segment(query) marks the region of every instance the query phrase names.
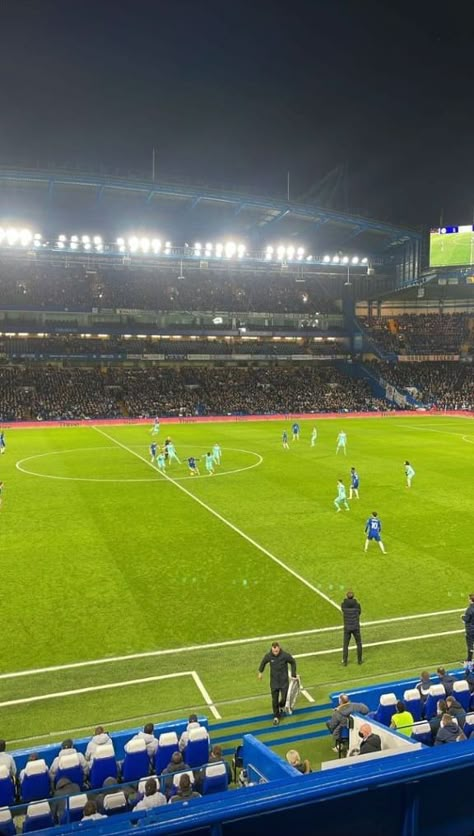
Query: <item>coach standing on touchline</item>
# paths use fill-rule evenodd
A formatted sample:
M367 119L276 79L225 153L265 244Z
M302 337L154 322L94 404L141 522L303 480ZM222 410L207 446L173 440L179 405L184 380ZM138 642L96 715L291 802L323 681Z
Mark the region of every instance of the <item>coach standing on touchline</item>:
M474 650L474 593L469 594L469 604L462 618L465 625L466 646L467 652L467 661L472 661Z
M285 706L289 684L288 665L291 665L291 673L292 677L296 677L296 661L291 655L282 649L279 642L274 641L271 646L270 652L264 655L258 670L258 677L261 681L263 672L267 664L270 664L270 686L272 698L272 706L274 718L273 724L278 725Z
M341 606L343 617L343 657L342 664L347 667L348 659L348 648L352 636L355 640L357 648L357 655L358 665L362 664L362 644L360 628L360 622L361 608L360 604L354 596L353 590L349 590Z

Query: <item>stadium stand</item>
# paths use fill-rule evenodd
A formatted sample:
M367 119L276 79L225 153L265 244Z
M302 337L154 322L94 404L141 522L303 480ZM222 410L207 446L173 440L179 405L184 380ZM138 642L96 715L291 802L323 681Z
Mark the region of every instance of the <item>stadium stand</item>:
M389 383L401 390L412 392L418 400L427 405L434 404L439 408L453 410L470 409L474 408L474 370L471 363L455 363L449 362L433 362L373 363L371 367Z
M431 314L418 313L416 314L404 314L393 317L389 316L365 318L361 320L364 327L370 335L384 350L398 354L458 354L469 333L469 316L464 313Z

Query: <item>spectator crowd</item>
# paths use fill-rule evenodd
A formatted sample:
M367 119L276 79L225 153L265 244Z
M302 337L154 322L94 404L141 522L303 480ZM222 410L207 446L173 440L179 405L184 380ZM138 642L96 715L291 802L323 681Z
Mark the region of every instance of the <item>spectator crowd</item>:
M375 363L371 366L387 382L391 384L401 391L405 390L411 392L417 400L426 405L435 405L438 409L459 410L474 410L474 369L472 364L452 362L432 362L420 363L416 362L388 363Z
M383 351L399 354L438 354L459 353L469 334L469 316L463 313L441 314L409 314L364 318L360 320L367 332Z

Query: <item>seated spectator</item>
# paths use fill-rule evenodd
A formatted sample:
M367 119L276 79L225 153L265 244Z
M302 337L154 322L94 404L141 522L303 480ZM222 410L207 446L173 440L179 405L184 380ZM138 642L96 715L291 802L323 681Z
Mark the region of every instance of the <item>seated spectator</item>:
M177 751L173 753L171 760L167 767L162 771L161 775L167 774L172 776L174 773L179 772L190 769L189 765L185 763L183 757L182 753ZM167 792L172 786L172 778L166 780L165 785Z
M154 757L156 753L158 746L158 741L154 734L154 727L153 723L149 723L144 726L143 732L136 733L131 740L141 739L145 740L147 752L150 758ZM128 751L127 747L129 743L126 743L124 748L126 752Z
M297 750L291 749L286 754L286 758L287 762L301 773L306 774L312 772L310 761L306 759L302 762L299 754Z
M13 758L10 754L6 752L6 743L4 739L0 739L0 765L6 766L12 778L15 778L17 770L15 762Z
M460 728L463 729L466 719L466 713L463 707L455 697L452 695L446 698L446 702L447 712L450 716L456 719Z
M447 712L447 707L446 702L443 698L437 702L437 713L429 722L433 739L434 740L440 727L441 720L443 715Z
M453 690L453 685L456 680L452 675L447 674L444 667L437 667L437 673L439 678L440 684L444 685L446 695L448 696L452 694Z
M54 759L50 769L50 776L53 782L53 784L57 772L59 768L59 762L60 758L68 755L77 754L79 763L83 770L86 777L89 767L83 754L77 751L74 747L72 739L67 739L63 741L59 755Z
M191 714L189 717L187 727L185 731L181 735L179 741L179 751L183 752L188 742L189 738L189 732L194 729L200 728L200 723L198 722L198 718L196 714Z
M410 737L413 729L414 719L412 714L407 710L404 702L400 700L396 704L396 713L393 715L390 727L409 737Z
M464 666L465 668L465 679L468 683L471 694L474 692L474 662L467 661Z
M193 798L201 797L200 793L193 790L190 777L187 773L183 773L180 778L178 791L176 795L172 796L169 803L187 801Z
M381 751L382 747L380 736L372 732L372 728L369 723L364 723L360 726L359 735L361 742L359 750L359 754L362 755L370 754L376 752Z
M32 761L39 760L38 754L35 752L31 752L28 757L27 763ZM24 778L25 772L25 768L23 768L20 772L20 777L19 775L20 780L20 784L21 784Z
M369 709L365 704L352 702L347 694L341 694L339 697L339 705L333 712L332 716L326 724L328 728L332 733L334 742L333 751L338 751L337 744L340 738L341 730L348 727L348 717L354 713L368 714Z
M229 785L232 780L232 770L229 762L224 759L221 746L217 744L213 746L209 756L209 763L222 762L225 764L228 781Z
M95 730L95 733L87 745L85 756L86 760L90 762L94 755L98 746L107 743L114 744L108 733L105 732L102 726L98 726Z
M107 818L107 816L99 812L98 812L96 803L92 800L89 800L84 807L83 812L82 822L95 820Z
M59 823L66 808L66 797L72 795L80 793L81 789L79 785L73 782L68 777L63 777L58 780L53 796L53 800L51 804L52 813L55 820Z
M421 674L421 680L417 683L416 688L419 692L423 703L425 702L429 693L432 684L429 672L423 671Z
M458 742L467 739L461 730L455 718L448 714L443 714L441 719L440 726L435 738L434 745L440 745L448 743Z
M145 795L136 805L134 809L137 810L149 810L167 803L165 795L159 791L157 782L155 778L150 778L146 781L145 788Z

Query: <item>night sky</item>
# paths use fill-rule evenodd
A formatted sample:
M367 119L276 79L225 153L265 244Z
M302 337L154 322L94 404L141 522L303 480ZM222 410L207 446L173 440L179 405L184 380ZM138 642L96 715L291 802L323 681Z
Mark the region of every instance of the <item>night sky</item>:
M382 0L291 0L94 0L1 0L0 11L0 163L105 166L118 172L151 170L152 147L156 147L157 179L177 176L188 180L284 195L289 169L292 199L321 195L340 208L364 211L382 219L413 224L437 224L443 208L445 223L472 222L474 205L474 17L471 2L440 5L417 0L386 3ZM322 192L317 184L332 171Z

